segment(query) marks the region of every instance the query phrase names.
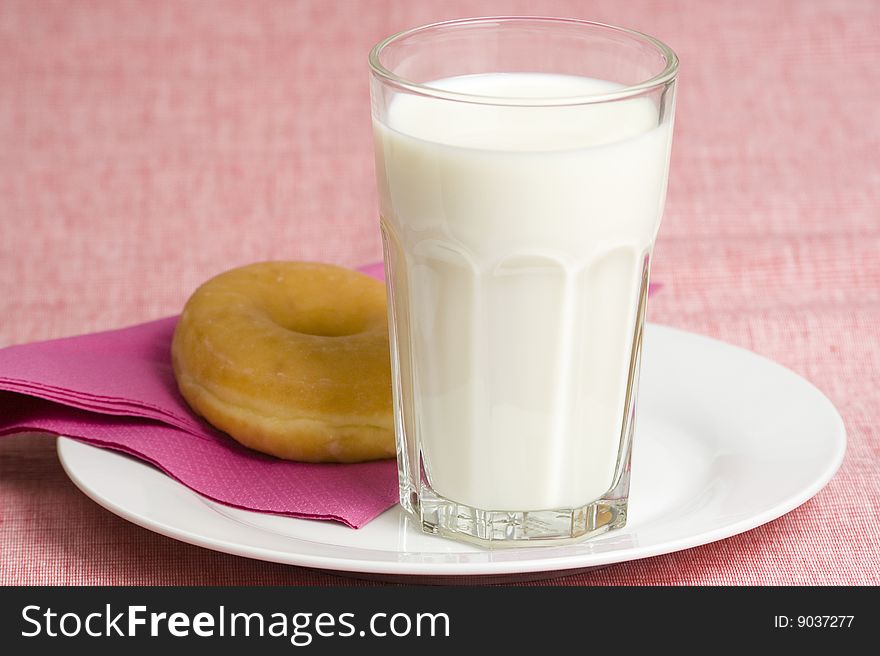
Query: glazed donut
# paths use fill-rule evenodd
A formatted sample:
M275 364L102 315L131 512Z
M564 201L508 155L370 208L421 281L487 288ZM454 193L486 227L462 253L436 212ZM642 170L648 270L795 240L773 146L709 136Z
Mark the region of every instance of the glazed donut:
M285 459L312 462L353 462L395 457L392 411L390 361L384 284L361 273L328 264L296 262L267 262L249 265L220 274L199 287L186 304L173 336L172 349L173 369L180 393L197 414L247 447Z

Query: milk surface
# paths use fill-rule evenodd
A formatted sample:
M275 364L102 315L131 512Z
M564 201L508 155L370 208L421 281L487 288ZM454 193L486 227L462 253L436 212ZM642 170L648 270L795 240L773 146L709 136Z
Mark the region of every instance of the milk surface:
M393 100L383 121L374 120L382 228L392 285L394 326L399 345L395 353L395 390L413 463L420 447L431 488L449 500L488 510L532 510L579 507L599 498L612 487L621 439L635 327L650 254L664 202L672 120L662 120L651 99L569 107L503 106L465 103L401 94ZM430 83L456 92L522 98L565 97L614 91L618 85L594 79L532 73L470 75Z

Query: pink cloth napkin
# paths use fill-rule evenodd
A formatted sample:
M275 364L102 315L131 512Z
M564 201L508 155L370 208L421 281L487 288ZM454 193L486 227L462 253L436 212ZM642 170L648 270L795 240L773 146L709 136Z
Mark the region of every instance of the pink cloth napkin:
M219 502L244 509L314 519L337 520L357 529L396 503L398 495L396 465L393 460L356 464L314 464L285 461L249 450L195 416L178 393L170 361L170 345L177 316L122 329L0 349L0 435L32 431L68 436L97 446L118 450L146 461L202 495ZM366 274L382 279L382 263L361 267Z
M170 362L170 344L177 316L124 329L0 349L0 435L31 431L69 436L93 445L118 450L147 461L190 488L215 501L245 509L313 519L336 520L356 529L398 502L396 463L392 460L355 464L314 464L283 461L245 448L193 415L177 390ZM373 264L367 272L381 278Z

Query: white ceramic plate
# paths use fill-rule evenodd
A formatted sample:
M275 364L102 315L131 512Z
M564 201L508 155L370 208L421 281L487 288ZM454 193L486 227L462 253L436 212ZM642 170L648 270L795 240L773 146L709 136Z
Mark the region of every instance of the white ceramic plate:
M629 521L626 527L601 537L574 545L489 551L418 532L395 507L358 531L330 522L303 520L238 510L209 501L139 460L64 438L58 440L58 455L68 475L83 492L107 509L145 528L196 545L242 556L369 577L431 577L422 581L486 582L507 577L542 578L685 549L741 533L783 515L815 495L835 473L843 458L846 442L842 419L827 398L808 382L778 364L740 348L675 329L653 325L646 331L637 433L634 441Z

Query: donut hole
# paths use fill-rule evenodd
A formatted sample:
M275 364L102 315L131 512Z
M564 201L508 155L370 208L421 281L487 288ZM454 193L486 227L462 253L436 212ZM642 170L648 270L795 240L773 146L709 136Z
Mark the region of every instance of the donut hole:
M340 316L331 316L328 312L328 316L313 315L313 316L286 317L284 321L277 322L285 329L296 333L322 337L343 337L363 333L366 327L366 320L357 321L350 317Z
M270 321L290 332L318 337L343 337L355 335L365 332L369 323L369 317L359 312L353 312L352 308L323 306L321 307L296 305L283 307L267 307Z
M250 306L278 327L292 333L322 338L348 337L376 330L385 319L384 302L384 288L381 283L356 273L322 265L297 265L295 270L280 263L265 268L245 289L240 301Z

